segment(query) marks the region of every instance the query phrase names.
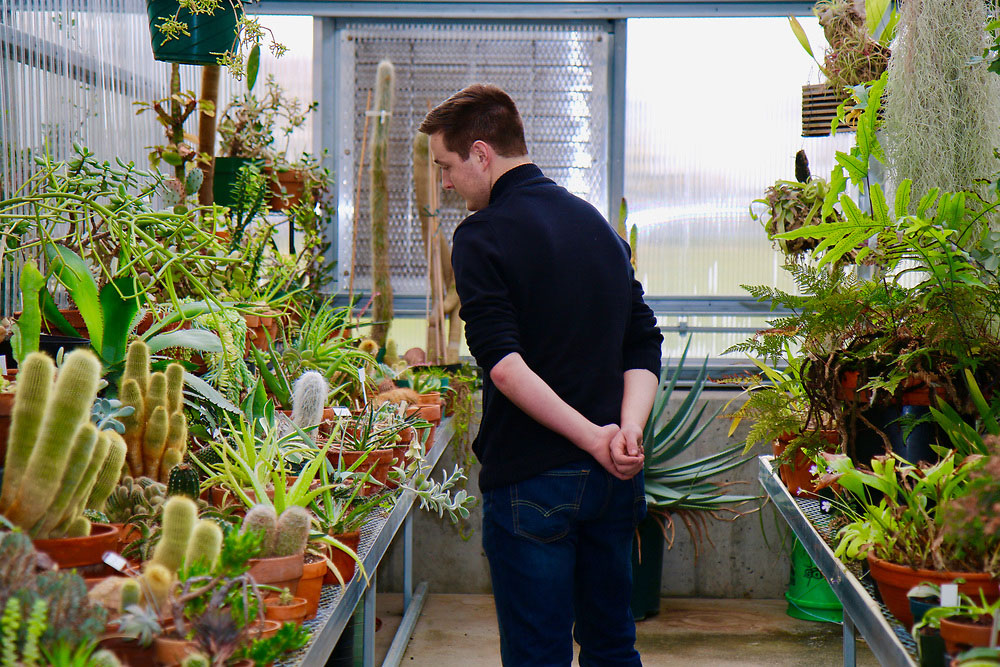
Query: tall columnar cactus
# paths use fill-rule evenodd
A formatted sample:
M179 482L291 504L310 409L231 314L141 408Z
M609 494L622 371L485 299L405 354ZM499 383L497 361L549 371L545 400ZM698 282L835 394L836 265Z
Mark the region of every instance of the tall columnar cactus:
M209 519L201 519L193 530L184 561L189 565L202 560L209 568L213 568L220 553L223 539L223 534L219 525Z
M197 506L192 500L183 496L173 496L167 500L163 508L162 530L161 537L153 552L152 562L162 565L172 572L176 572L181 566L188 549L192 533L198 520L197 515Z
M108 438L109 446L107 457L98 473L94 486L86 503L86 508L98 511L103 511L108 498L119 483L126 457L127 447L120 435L113 431L104 431L98 436Z
M170 364L165 372L150 373L149 349L142 341L134 341L129 347L119 395L122 404L134 408L133 414L121 419L125 427L124 439L127 446L127 458L130 474L135 477L144 476L166 483L171 468L181 462L186 451L187 425L182 409L183 367L179 364Z
M385 347L389 326L393 313L393 300L389 259L388 164L389 125L394 102L395 72L391 61L381 61L377 68L374 102L374 115L372 122L370 169L370 191L372 275L374 299L372 336L381 347Z
M317 425L322 421L323 410L329 393L329 387L323 375L316 371L307 371L300 376L294 385L292 396L292 421L301 428L306 428Z
M90 410L96 395L102 365L89 351L77 350L68 355L53 387L54 363L43 353L35 353L25 359L20 371L7 452L0 512L35 538L45 538L89 534L89 524L81 514L111 449L112 435L100 435L89 421Z

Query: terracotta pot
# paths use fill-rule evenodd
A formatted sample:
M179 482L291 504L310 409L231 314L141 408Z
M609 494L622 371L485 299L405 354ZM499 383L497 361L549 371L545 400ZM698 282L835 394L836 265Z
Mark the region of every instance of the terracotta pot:
M119 529L109 524L93 523L90 536L32 540L36 549L49 555L61 569L77 568L81 576L95 576L114 574L114 571L103 563L102 558L105 551L116 551L118 546Z
M936 584L951 583L960 577L966 582L959 584L959 592L969 595L973 600L979 600L981 591L988 602L996 601L1000 596L997 580L991 578L989 574L939 571L915 568L895 564L869 555L867 559L872 576L875 580L884 603L891 613L909 629L913 622L906 593L914 586L922 582L927 582Z
M235 494L228 488L220 486L214 486L209 489L210 502L213 506L221 508L231 505L238 505L239 501Z
M274 636L282 626L282 622L275 620L266 619L262 621L256 621L247 628L251 639L262 639Z
M186 656L199 650L198 644L193 641L174 637L160 636L155 639L153 645L155 662L160 665L178 665Z
M265 618L271 620L283 622L301 623L305 618L307 611L307 601L301 597L294 597L290 604L281 604L278 597L269 597L265 599Z
M280 557L249 559L250 568L248 574L259 584L264 584L281 588L287 588L294 596L297 592L298 583L302 575L303 567L303 553Z
M432 404L419 404L415 407L423 419L435 425L439 425L442 413L442 407L440 401Z
M902 383L903 392L901 398L902 405L911 406L922 406L926 407L931 405L931 387L924 382L912 377ZM944 393L942 389L935 387L934 390L939 398L944 398Z
M341 575L345 584L349 582L354 575L357 565L351 557L338 548L332 546L328 555L330 565ZM334 535L334 538L357 553L360 542L360 529L349 533ZM339 581L328 565L324 577L324 584L331 585L340 585Z
M791 464L783 464L779 466L779 474L782 481L788 489L790 494L797 497L813 497L816 492L816 486L813 480L813 476L810 471L814 464L803 452L797 451ZM797 434L784 434L772 443L772 450L775 457L780 457ZM821 431L822 435L831 445L836 446L839 441L839 434L835 431Z
M988 647L990 643L990 635L992 628L992 622L974 623L971 618L963 618L954 617L950 618L942 618L940 622L940 634L945 643L946 650L950 655L955 656L971 648L980 647Z
M857 391L858 380L860 375L859 371L843 371L840 377L841 381L840 390L837 395L837 399L847 402L853 402L868 403L870 400L870 390Z
M303 566L303 572L298 584L296 595L306 600L305 619L313 619L317 613L324 580L324 576L328 569L325 558L311 554L306 554Z
M89 333L87 329L86 324L79 310L75 308L59 309L60 313L79 334L82 338L89 338ZM41 323L41 332L43 333L60 335L62 332L56 325L47 321L43 316Z
M393 461L389 468L398 467L405 467L407 462L407 458L410 448L410 444L400 444L392 447L391 450L393 454ZM399 485L395 479L387 478L386 487L390 489L397 488Z
M141 646L133 637L112 633L104 636L99 640L99 648L111 651L125 667L138 667L153 664L155 660L155 642L146 647Z
M119 532L118 534L116 551L120 553L131 543L141 538L141 532L139 528L132 524L112 523L111 525L117 528Z
M271 197L268 206L273 210L284 210L299 203L302 199L305 188L305 172L296 168L284 171L277 171L269 182Z
M389 448L371 450L364 461L359 464L355 471L361 474L370 470L370 480L365 482L359 495L368 496L376 494L382 490L388 478L388 474L393 458L393 450ZM364 455L364 452L350 451L344 451L331 447L327 452L328 459L335 465L339 464L341 457L343 457L343 469L348 469L360 458Z
M0 394L0 461L5 461L6 448L14 400L14 392L5 392Z
M243 313L244 318L248 329L258 328L260 325L260 317L255 314L251 314Z

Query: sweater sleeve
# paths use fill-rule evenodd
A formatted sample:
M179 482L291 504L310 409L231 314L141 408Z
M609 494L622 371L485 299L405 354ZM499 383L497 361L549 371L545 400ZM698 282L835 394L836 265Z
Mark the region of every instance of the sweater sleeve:
M496 239L487 220L469 220L462 223L456 230L453 241L452 260L458 294L461 302L460 316L466 324L466 338L470 351L486 374L504 357L511 353L524 353L520 341L519 328L500 260L500 254Z
M624 370L639 369L647 369L659 378L661 367L662 347L663 337L656 323L655 315L643 298L643 289L630 267L631 285L631 313L626 327L623 345Z

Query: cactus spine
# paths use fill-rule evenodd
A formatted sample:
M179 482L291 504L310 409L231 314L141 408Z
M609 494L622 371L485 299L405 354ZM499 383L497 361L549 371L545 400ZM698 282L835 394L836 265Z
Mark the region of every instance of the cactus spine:
M264 504L258 504L251 508L244 518L240 532L260 531L264 533L261 556L266 557L270 556L276 539L277 523L277 517L272 506Z
M183 496L173 496L167 500L163 508L162 531L161 537L154 550L152 561L163 566L172 573L176 572L181 566L188 547L192 532L197 521L197 507L192 500Z
M278 519L275 540L271 555L278 557L289 556L304 552L308 541L311 521L311 516L308 510L299 506L291 506L286 509Z
M125 461L127 447L122 437L113 431L105 431L109 444L109 448L107 456L99 472L92 491L86 503L86 508L98 511L103 511L107 499L118 484Z
M372 336L381 348L385 346L393 312L393 299L390 272L388 237L389 229L388 190L388 159L389 125L394 102L395 72L391 62L384 60L378 64L374 97L374 116L372 120L370 171L371 250L373 290L374 294Z
M124 437L127 447L127 458L130 474L135 477L142 476L165 482L171 468L181 461L186 450L187 426L183 411L183 366L172 363L165 372L150 373L148 346L141 341L134 341L128 348L125 371L122 377L119 398L123 404L134 408L133 414L122 419L125 429Z
M192 564L202 560L211 570L215 564L221 551L223 536L221 528L214 521L203 519L196 525L192 534L185 558L185 563Z
M329 391L328 385L322 374L316 371L307 371L300 376L294 385L292 396L292 413L291 420L302 429L318 425L322 420L323 411Z
M53 363L45 354L34 353L25 360L16 396L7 459L13 465L5 471L4 486L9 500L0 510L10 520L38 538L63 536L71 527L73 535L89 533L89 523L77 515L80 510L77 492L92 487L96 473L106 454L93 440L93 427L89 422L89 412L96 395L101 367L96 357L88 351L78 350L69 354L52 388Z

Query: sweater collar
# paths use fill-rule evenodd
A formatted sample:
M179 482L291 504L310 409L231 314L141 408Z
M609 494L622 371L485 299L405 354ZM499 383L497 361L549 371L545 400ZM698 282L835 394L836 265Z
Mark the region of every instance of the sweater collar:
M513 168L501 175L493 185L490 196L489 202L491 205L507 192L525 181L544 176L538 166L532 163L526 163Z

